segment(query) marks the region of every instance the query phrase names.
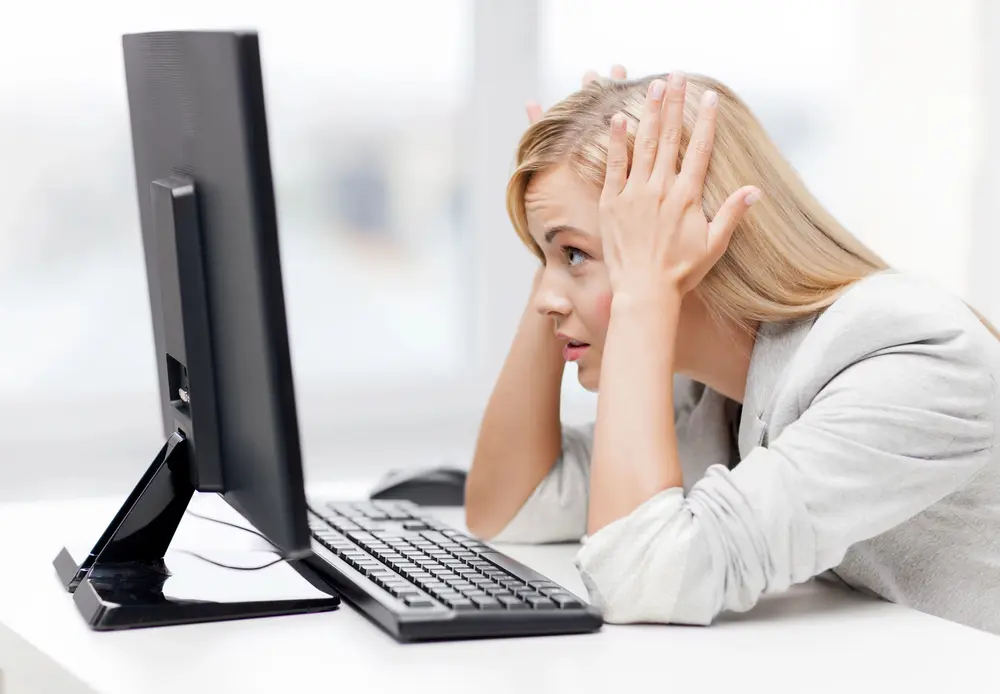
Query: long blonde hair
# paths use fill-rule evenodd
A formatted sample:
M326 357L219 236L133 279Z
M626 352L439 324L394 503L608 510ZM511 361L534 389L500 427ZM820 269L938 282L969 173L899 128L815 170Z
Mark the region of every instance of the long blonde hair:
M713 317L750 331L757 322L780 322L813 316L831 305L847 287L873 273L890 268L886 262L847 231L811 194L744 102L723 83L705 76L688 74L681 148L681 161L697 116L697 106L704 91L711 89L718 94L718 115L711 163L704 184L704 210L710 220L730 194L744 185L756 185L763 193L762 200L747 212L734 234L726 252L697 288ZM606 169L607 141L611 118L618 112L627 114L629 122L629 157L649 82L667 75L654 75L636 81L595 81L554 106L525 132L517 151L517 165L507 188L507 210L521 240L539 257L542 253L528 231L524 202L525 192L534 174L566 163L585 181L602 188ZM1000 334L979 313L975 314L1000 339Z

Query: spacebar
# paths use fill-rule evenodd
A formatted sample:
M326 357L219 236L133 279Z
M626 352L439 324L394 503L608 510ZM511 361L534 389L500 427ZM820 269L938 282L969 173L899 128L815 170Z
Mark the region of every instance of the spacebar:
M517 578L522 580L526 583L538 581L553 582L549 578L505 555L497 552L485 552L479 555L483 559L514 575Z

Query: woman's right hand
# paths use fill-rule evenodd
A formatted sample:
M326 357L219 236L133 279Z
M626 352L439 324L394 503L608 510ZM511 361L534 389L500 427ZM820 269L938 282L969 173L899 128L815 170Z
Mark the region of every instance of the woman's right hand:
M531 125L541 119L543 112L541 105L534 101L529 101L526 105L526 111ZM610 75L610 79L623 80L627 78L627 73L624 66L617 64L611 67ZM581 83L581 87L585 86L592 81L597 81L600 77L596 71L590 70L583 77Z

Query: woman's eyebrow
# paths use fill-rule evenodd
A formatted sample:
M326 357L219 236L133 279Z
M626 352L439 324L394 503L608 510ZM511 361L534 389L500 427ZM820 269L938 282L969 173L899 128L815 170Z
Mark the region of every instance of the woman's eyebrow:
M562 232L574 232L583 235L587 235L587 233L579 228L568 225L557 225L547 230L544 236L545 243L551 243L555 236Z

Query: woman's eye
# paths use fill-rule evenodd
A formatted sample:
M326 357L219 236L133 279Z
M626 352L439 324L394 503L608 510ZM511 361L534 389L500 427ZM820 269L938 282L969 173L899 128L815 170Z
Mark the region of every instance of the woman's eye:
M589 259L589 255L580 249L570 246L564 246L563 251L567 261L570 266L578 265L585 260Z

